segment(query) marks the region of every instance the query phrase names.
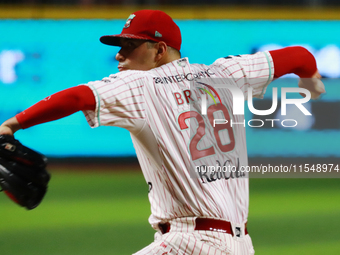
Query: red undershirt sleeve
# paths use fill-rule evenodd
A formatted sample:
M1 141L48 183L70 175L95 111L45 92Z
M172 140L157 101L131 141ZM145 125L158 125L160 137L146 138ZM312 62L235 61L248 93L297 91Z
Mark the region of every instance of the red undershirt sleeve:
M303 47L299 46L293 46L271 51L269 51L272 57L274 64L274 78L277 78L281 76L289 73L293 73L297 75L301 78L307 78L311 77L317 70L316 60L312 54L308 50Z
M86 110L95 110L96 105L96 101L94 95L92 91L89 87L84 85L73 87L59 92L52 95L44 99L27 109L20 113L16 115L16 117L20 125L23 129L39 124L59 119L70 115L76 112Z

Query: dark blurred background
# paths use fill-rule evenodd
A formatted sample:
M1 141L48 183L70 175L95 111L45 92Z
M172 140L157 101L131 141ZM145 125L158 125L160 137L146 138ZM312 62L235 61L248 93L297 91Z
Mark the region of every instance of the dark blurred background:
M1 0L0 4L18 5L35 4L58 5L129 5L133 4L136 5L206 5L207 1L185 0L186 1L180 0ZM274 1L270 0L210 0L208 5L252 5L257 6L261 5L274 6L327 6L340 6L340 1L336 0L278 0Z

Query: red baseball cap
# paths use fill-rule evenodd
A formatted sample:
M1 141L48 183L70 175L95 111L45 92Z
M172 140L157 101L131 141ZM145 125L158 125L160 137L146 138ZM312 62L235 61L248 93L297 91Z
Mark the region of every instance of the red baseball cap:
M179 51L181 47L181 33L179 28L169 15L161 11L157 10L141 10L135 12L128 17L121 33L122 34L110 35L101 36L100 41L105 44L116 46L120 46L120 42L119 38L126 38L137 39L150 40L156 42L164 41L167 45L176 49Z

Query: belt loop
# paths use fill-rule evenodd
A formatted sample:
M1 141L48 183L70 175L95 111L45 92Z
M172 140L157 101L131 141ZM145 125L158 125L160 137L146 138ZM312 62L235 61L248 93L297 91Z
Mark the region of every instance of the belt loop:
M160 230L161 230L162 234L168 233L170 230L171 225L169 224L171 223L167 222L165 223L161 223L158 225Z
M231 223L232 229L233 234L232 232L233 237L237 239L240 238L242 239L247 233L246 228L246 224L243 224Z

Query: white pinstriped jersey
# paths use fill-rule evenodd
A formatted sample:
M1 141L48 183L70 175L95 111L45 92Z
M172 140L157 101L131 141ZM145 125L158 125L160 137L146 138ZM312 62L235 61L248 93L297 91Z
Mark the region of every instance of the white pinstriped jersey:
M196 178L191 170L202 165L209 166L216 165L246 166L248 162L245 135L245 129L243 124L236 124L231 127L227 124L213 128L211 118L226 119L235 123L243 123L244 115L232 115L232 96L229 90L221 89L217 91L221 98L224 106L217 107L209 96L207 115L201 114L202 93L188 92L193 90L194 82L204 81L204 84L221 83L221 79L216 78L224 78L222 83L227 83L238 86L246 97L249 87L253 87L253 96L261 97L269 83L273 78L273 65L271 55L267 52L249 55L236 56L217 59L212 65L190 64L187 58L183 58L154 69L147 71L125 71L112 75L100 81L91 82L87 84L93 91L96 98L96 110L84 112L90 126L95 127L102 125L123 127L130 131L138 159L140 163L146 182L150 184L149 200L151 204L151 215L149 219L150 224L156 229L159 222L164 222L183 217L206 217L222 219L240 224L246 222L248 214L248 179L236 174L203 174L196 173Z

